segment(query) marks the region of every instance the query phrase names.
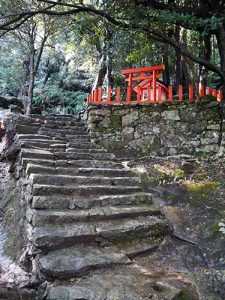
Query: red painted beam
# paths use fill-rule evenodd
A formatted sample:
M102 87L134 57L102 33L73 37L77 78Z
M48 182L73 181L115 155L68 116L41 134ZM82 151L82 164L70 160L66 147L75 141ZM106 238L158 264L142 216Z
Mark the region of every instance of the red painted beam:
M122 74L124 75L135 74L140 73L144 73L156 71L163 71L165 70L165 66L163 65L158 65L160 66L155 66L140 68L132 69L122 70Z

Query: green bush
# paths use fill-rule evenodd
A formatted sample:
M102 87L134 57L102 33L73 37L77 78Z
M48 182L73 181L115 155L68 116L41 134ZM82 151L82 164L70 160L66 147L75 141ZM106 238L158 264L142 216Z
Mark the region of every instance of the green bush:
M58 113L60 112L66 114L76 114L80 112L84 107L86 98L87 98L87 94L81 91L67 91L62 88L61 88L56 85L52 85L50 86L46 86L43 88L36 88L34 92L34 99L33 106L37 106L49 112L53 112L57 111Z

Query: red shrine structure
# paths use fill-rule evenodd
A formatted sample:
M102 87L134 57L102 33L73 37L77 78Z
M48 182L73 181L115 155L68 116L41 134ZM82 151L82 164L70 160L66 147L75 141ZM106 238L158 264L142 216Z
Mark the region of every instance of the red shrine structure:
M102 86L92 91L92 93L88 96L87 101L90 104L106 104L110 105L133 104L161 103L165 102L178 101L182 101L184 97L183 92L183 86L179 85L178 91L174 92L172 86L166 87L160 80L162 73L165 69L165 65L158 65L160 66L155 66L140 68L123 70L122 73L125 77L126 86L125 97L121 96L121 88L118 86L113 94L112 88L109 86L107 90L107 95L103 98L103 91ZM188 95L184 98L194 101L196 94L200 97L204 97L206 95L211 95L217 98L218 102L222 100L222 90L210 89L209 87L199 86L199 90L195 92L193 84L189 86Z

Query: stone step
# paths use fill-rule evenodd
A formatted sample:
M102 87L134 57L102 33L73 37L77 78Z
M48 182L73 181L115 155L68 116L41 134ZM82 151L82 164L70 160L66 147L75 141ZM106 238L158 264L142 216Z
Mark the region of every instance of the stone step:
M35 126L33 125L35 124L30 125L32 124L27 125L17 124L15 128L15 132L18 134L37 134L40 128L40 125L39 124Z
M104 160L111 159L115 158L115 155L111 153L105 152L97 152L93 151L91 152L78 152L80 153L72 152L55 152L54 154L57 160L58 159L66 159L70 160L83 159L87 160L94 159L100 159Z
M86 274L90 271L96 269L100 269L120 264L127 264L131 263L130 259L121 251L112 251L95 245L91 246L80 245L75 248L72 247L48 252L48 254L44 256L39 259L39 267L42 272L50 278L55 278L55 277L63 279L69 278L74 276L78 276Z
M49 128L45 126L40 128L40 132L43 132L43 134L53 133L66 134L83 134L87 134L87 129L86 127L76 126L68 126L67 128L64 126L60 128Z
M138 177L115 177L93 176L95 177L87 176L80 176L62 175L58 175L36 174L32 174L31 173L30 178L32 180L33 184L41 184L57 186L65 187L63 186L84 185L100 185L115 186L119 185L134 186L140 184L140 178Z
M55 249L58 247L64 247L77 244L87 243L89 244L95 241L102 241L116 243L122 240L137 240L140 238L155 237L168 234L171 230L171 229L167 222L155 216L149 216L145 217L139 217L131 219L112 220L71 224L55 225L51 225L40 227L34 227L32 237L30 237L35 246L42 249Z
M89 138L88 134L87 134L83 132L79 132L74 134L70 133L60 132L62 133L58 132L54 132L54 130L49 131L47 132L43 132L40 128L39 133L40 134L45 135L50 137L59 138L67 138L68 140L73 139L80 138L78 139L84 138L82 139L88 138L89 140Z
M47 159L54 160L52 159L59 160L85 160L98 159L107 160L115 158L115 155L111 153L103 152L91 152L93 153L85 152L76 153L70 152L58 152L51 150L52 151L33 148L22 148L20 152L20 157L23 158L33 158L33 157L41 159Z
M110 154L106 149L100 148L93 148L91 149L83 147L82 146L81 144L79 148L78 147L74 148L76 147L68 147L64 150L67 152L70 153L106 153Z
M174 283L170 280L157 277L148 276L143 268L134 268L131 266L121 265L119 269L111 268L110 271L103 269L100 273L87 276L81 280L70 283L56 282L50 288L46 300L150 300L148 299L157 300L173 300L184 299L183 294L183 290L179 285ZM194 298L189 297L185 299L193 300Z
M33 157L41 159L46 159L53 160L55 158L54 153L53 153L50 151L40 149L36 149L22 148L20 152L20 157L23 158L33 158Z
M50 136L51 135L37 134L17 134L16 137L17 139L22 140L39 140L43 141L47 140L60 142L71 143L78 143L82 142L87 143L87 142L91 143L89 138L88 135L67 135L63 137L58 135L54 135Z
M135 205L139 205L143 204L150 205L152 204L152 195L148 193L138 192L140 193L136 193L124 195L114 195L94 197L76 197L70 196L72 197L58 196L34 196L33 198L32 207L35 209L65 209L70 208L71 210L82 209L86 209L96 207L112 206Z
M50 159L36 158L30 157L24 158L26 157L21 157L22 164L26 169L27 164L30 163L37 164L41 166L62 167L69 167L80 168L78 167L85 168L112 168L121 169L122 165L121 163L116 160L93 160L58 160Z
M85 210L62 210L64 209L58 210L29 210L27 214L27 218L29 221L32 217L32 226L45 226L45 224L58 225L63 224L67 224L77 222L83 222L87 221L100 220L119 219L136 217L141 216L147 216L160 215L160 211L154 206L145 206L124 206L116 207L112 206L98 207Z
M47 149L56 148L66 149L70 151L74 150L76 152L80 152L83 150L87 150L88 152L97 151L101 151L106 152L106 150L98 145L88 142L86 143L85 141L84 143L78 142L71 147L70 144L62 140L45 140L40 139L42 140L35 139L37 140L25 139L21 139L20 141L21 147L27 148L34 147L42 148L43 150Z
M104 149L103 147L97 144L93 143L89 141L90 142L82 143L82 145L79 141L77 142L68 142L67 145L68 148L80 148L82 146L83 149Z
M79 185L71 187L69 187L63 186L63 187L51 185L46 185L34 184L33 187L33 195L36 196L63 196L61 195L70 196L83 197L101 195L121 195L133 193L142 191L142 188L139 186L127 186L119 185L115 186L97 185L83 185L79 186Z
M59 124L63 123L79 124L83 124L84 126L84 123L75 116L73 115L48 115L44 117L44 121L46 124L50 123L54 123L59 125Z
M21 148L34 148L46 150L56 149L57 150L58 148L58 151L62 151L66 149L66 143L59 141L59 143L54 141L51 141L45 142L37 140L38 141L25 141L23 140L20 142Z
M28 163L27 165L26 172L29 176L31 173L38 174L54 174L63 175L90 176L94 177L92 176L117 177L133 177L136 175L131 171L126 169L102 168L79 168L69 167L65 168L44 166L36 164Z
M67 136L79 136L88 137L87 133L85 131L77 130L59 130L51 129L47 130L43 128L39 128L39 129L38 133L41 134L51 136L57 137L58 136L62 137Z
M43 140L41 141L45 140L43 141L47 140L51 140L53 141L55 140L54 138L50 139L49 136L37 134L17 134L16 137L17 139L22 140Z

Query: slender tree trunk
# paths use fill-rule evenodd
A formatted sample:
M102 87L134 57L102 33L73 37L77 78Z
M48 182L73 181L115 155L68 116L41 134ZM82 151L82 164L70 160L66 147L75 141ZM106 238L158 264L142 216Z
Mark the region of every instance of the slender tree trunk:
M27 98L26 113L26 114L30 114L31 112L31 110L33 99L34 84L35 80L35 51L34 42L32 39L31 52L30 60L29 71L30 71L29 78L28 94Z
M105 77L107 73L107 46L104 42L101 55L101 59L100 59L98 72L94 85L93 90L103 85Z
M112 42L113 33L111 29L108 29L107 32L107 86L113 86L114 84L114 80L112 72L113 68L112 60L113 54L113 40Z
M175 66L175 86L174 84L175 90L178 90L178 85L182 83L181 68L181 55L180 51L176 49L175 52L176 61ZM180 28L181 27L177 26L175 28L175 38L177 42L180 42Z
M163 81L164 85L169 86L170 84L170 76L169 59L168 53L169 49L169 45L167 44L163 44L162 49L163 54L162 58L162 62L164 66L165 64L165 71L163 73Z
M211 57L211 51L212 53L211 46L211 36L209 35L210 36L205 36L203 40L204 44L204 51L203 56L204 54L204 59L210 61ZM208 69L203 66L200 66L199 83L204 86L205 86L207 82L208 70Z
M224 155L225 153L225 130L224 132L225 125L225 25L221 25L216 34L216 37L219 51L220 57L220 61L221 69L224 75L224 76L221 76L221 80L223 93L222 104L222 132L220 148L219 154Z

